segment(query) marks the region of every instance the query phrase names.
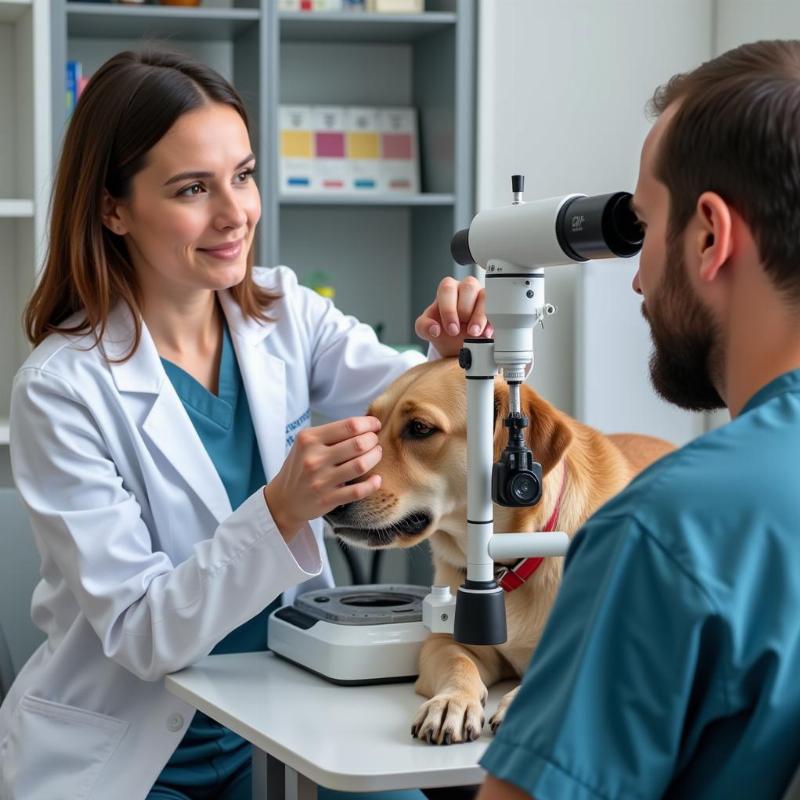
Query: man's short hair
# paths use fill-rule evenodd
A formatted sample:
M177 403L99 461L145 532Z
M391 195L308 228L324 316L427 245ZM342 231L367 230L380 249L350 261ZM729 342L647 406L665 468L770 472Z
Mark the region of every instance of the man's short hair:
M800 41L763 41L742 45L702 64L691 72L676 75L657 89L648 106L656 117L675 101L680 104L662 139L655 170L656 177L666 185L670 193L670 237L680 236L695 211L698 198L705 191L716 192L739 213L752 230L763 264L774 285L795 301L800 301Z

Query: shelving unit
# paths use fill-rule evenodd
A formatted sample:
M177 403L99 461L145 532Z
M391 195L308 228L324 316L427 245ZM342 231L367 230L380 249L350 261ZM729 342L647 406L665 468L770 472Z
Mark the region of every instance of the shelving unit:
M4 110L0 117L0 484L8 484L8 421L11 385L14 374L29 351L21 326L22 309L34 283L37 270L43 259L47 201L50 179L50 103L49 0L0 0L0 106Z
M427 3L425 14L413 15L279 13L277 60L275 67L277 104L317 105L413 106L418 110L422 189L421 195L354 197L307 195L277 197L272 208L270 241L277 246L276 257L299 271L322 268L332 276L338 306L367 322L383 326L387 342L414 342L413 321L432 296L441 277L457 272L448 252L453 231L468 224L473 213L474 43L475 3L467 2Z

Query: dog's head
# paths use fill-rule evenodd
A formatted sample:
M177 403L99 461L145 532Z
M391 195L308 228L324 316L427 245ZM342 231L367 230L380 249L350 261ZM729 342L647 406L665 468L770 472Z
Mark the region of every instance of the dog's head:
M396 380L371 406L368 412L382 421L379 438L383 451L382 460L373 471L382 476L381 489L364 500L336 508L325 517L336 533L350 543L363 547L378 548L413 546L437 531L457 533L465 528L467 439L465 377L456 359L443 359L415 367ZM524 384L521 388L522 412L530 419L525 435L535 458L541 463L546 486L548 474L560 460L570 443L572 434L562 415ZM494 450L496 460L507 442L507 430L501 423L508 412L507 388L498 377L495 382ZM526 510L534 520L541 511Z

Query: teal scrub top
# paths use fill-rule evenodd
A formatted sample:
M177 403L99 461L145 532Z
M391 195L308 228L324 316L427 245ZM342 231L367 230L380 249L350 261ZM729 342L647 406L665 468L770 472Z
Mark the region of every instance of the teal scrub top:
M266 482L244 387L227 325L223 325L223 340L219 372L218 395L213 394L181 368L163 358L162 364L216 469L226 489L231 505L234 510ZM181 742L160 775L158 783L175 787L196 788L208 787L227 780L251 758L251 745L244 739L200 712L196 712ZM270 613L281 604L278 597L273 603L256 616L231 632L213 648L212 654L262 651L268 649L267 620Z
M588 800L592 798L702 798L706 800L780 797L800 761L800 482L797 467L800 450L800 370L787 373L760 389L736 419L657 462L596 513L576 535L568 553L563 582L544 633L505 721L480 763L493 775L515 785L538 800Z

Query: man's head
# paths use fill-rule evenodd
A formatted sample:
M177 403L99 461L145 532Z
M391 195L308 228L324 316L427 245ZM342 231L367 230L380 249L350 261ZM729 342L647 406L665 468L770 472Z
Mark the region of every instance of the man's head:
M644 145L634 202L635 210L647 229L634 288L644 295L643 313L650 323L654 345L650 372L656 389L664 398L685 408L706 409L723 406L726 335L725 283L730 280L733 263L742 264L749 256L775 292L790 306L800 306L800 143L800 42L759 42L734 49L685 74L677 75L657 90L650 104L658 118Z

